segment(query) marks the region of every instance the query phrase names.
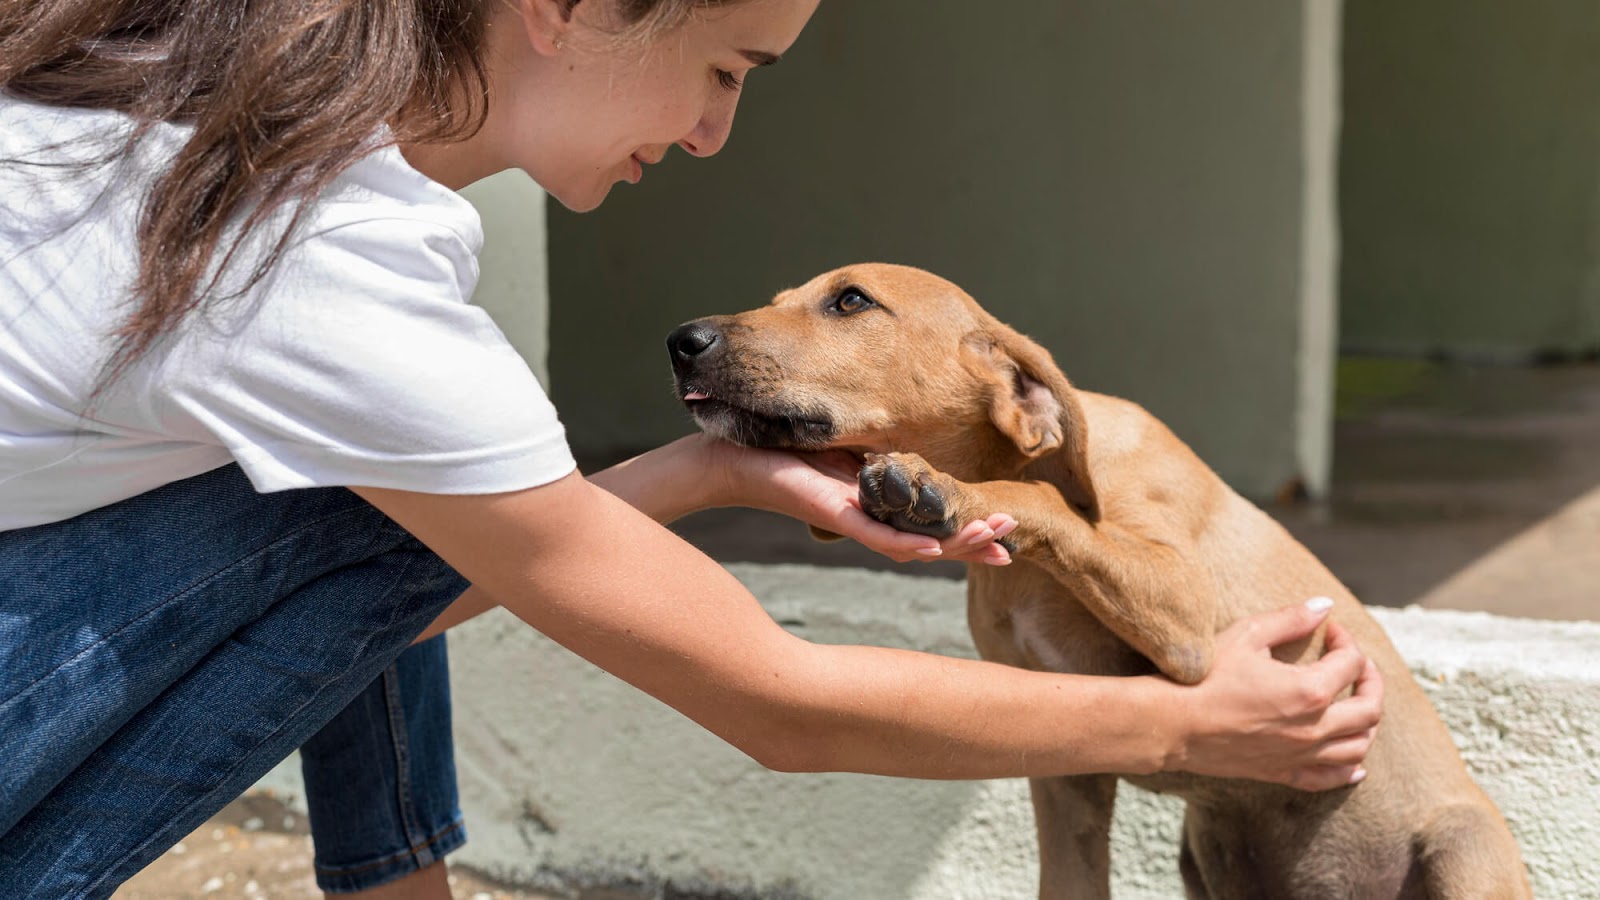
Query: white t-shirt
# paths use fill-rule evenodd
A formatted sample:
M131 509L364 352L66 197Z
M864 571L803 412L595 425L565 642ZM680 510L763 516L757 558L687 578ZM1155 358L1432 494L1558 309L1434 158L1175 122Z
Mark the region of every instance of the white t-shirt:
M468 304L477 279L482 225L469 202L413 170L393 146L369 154L344 172L297 231L295 241L269 276L245 295L188 318L87 408L115 329L127 317L137 261L136 228L140 207L157 173L188 137L184 127L160 125L130 158L89 169L34 164L96 158L118 145L128 120L116 112L64 110L27 103L0 94L0 531L61 520L236 461L260 492L318 486L361 485L440 493L490 493L548 484L575 467L554 408L525 364L484 311ZM245 261L224 274L234 285L286 218L267 224Z

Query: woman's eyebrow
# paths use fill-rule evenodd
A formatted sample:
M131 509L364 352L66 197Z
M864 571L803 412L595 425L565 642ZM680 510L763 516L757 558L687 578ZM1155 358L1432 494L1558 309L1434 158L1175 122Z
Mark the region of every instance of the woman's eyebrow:
M743 49L738 52L749 61L757 66L770 66L780 61L781 57L780 55L758 50Z

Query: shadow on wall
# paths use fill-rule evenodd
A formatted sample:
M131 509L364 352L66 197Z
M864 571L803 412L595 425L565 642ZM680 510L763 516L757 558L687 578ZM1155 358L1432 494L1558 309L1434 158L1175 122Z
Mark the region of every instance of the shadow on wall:
M1487 0L1347 0L1345 5L1343 126L1340 164L1341 262L1341 345L1347 353L1387 356L1347 359L1340 372L1334 486L1328 509L1294 519L1303 537L1370 602L1423 604L1557 618L1599 618L1600 524L1592 494L1600 485L1600 366L1600 202L1600 20L1587 0L1508 4Z
M1345 358L1340 370L1340 419L1335 430L1334 488L1326 504L1272 511L1367 603L1481 610L1504 615L1561 619L1600 619L1600 453L1600 366L1477 366L1396 359Z

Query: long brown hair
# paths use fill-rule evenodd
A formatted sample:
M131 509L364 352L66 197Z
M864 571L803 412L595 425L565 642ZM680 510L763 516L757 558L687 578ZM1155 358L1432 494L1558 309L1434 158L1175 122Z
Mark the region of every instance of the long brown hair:
M212 296L218 279L251 234L277 209L288 205L294 213L266 256L255 263L244 289L254 286L277 263L297 226L324 188L365 151L387 123L395 141L421 142L462 140L480 130L487 114L488 80L482 52L487 0L0 0L0 89L22 98L59 106L118 110L129 114L134 125L125 145L106 159L129 152L157 121L192 124L192 136L153 186L139 220L134 312L115 329L116 347L102 374L102 387ZM722 5L731 0L615 0L622 22L655 31L680 24L697 8ZM243 223L226 249L223 238L240 215ZM564 0L568 14L579 0Z

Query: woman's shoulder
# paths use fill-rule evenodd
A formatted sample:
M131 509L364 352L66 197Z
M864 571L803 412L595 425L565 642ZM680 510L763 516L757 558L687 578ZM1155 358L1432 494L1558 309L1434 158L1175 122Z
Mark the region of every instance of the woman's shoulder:
M115 110L64 107L35 102L0 90L0 164L0 177L27 187L39 186L81 201L99 195L115 178L122 193L137 194L186 143L193 129L184 124L158 123L146 130L130 156L122 155L135 124L131 116ZM482 226L477 212L465 198L413 169L386 133L374 134L369 150L342 171L312 204L305 225L309 234L370 222L390 222L390 231L400 237L408 230L420 233L442 228L458 237L474 256L482 247ZM107 168L94 165L118 158L124 164ZM127 183L129 176L141 183Z
M481 251L483 240L481 218L471 203L454 191L433 181L413 168L394 144L383 144L365 155L342 173L318 200L313 228L319 232L384 223L397 235L423 238L442 229L459 239L474 257Z
M36 102L0 89L0 143L7 158L22 158L35 157L47 150L67 150L82 139L125 129L130 120L123 114L109 110L54 106Z

